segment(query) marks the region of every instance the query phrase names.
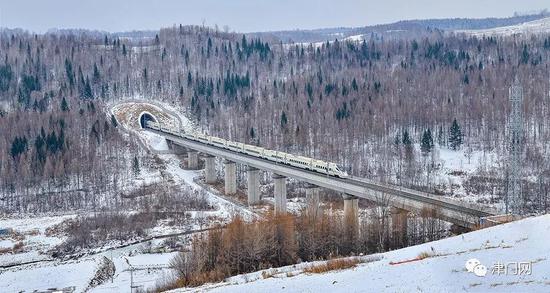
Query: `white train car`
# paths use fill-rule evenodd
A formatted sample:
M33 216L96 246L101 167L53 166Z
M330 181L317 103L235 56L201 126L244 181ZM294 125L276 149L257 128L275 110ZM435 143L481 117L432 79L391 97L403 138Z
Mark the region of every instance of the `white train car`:
M245 144L244 146L244 150L247 154L258 157L265 158L265 150L264 148Z
M210 142L215 145L225 147L227 143L228 142L224 139L216 137L211 137Z
M247 154L252 156L269 160L278 163L287 164L292 166L342 178L346 178L349 177L343 168L334 163L314 159L310 158L267 149L260 147L227 140L217 137L211 136L198 132L187 133L182 130L176 130L164 127L159 123L152 121L147 121L146 126L150 128L155 129L175 135L178 135L193 140L212 145Z

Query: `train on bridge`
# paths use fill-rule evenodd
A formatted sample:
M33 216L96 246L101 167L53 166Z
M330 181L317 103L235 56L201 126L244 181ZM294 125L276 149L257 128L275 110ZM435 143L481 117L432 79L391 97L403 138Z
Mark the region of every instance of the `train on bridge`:
M222 138L207 135L196 131L191 133L187 133L180 129L175 129L166 127L159 123L148 119L144 124L145 127L157 130L181 137L191 140L242 153L252 156L268 160L277 163L285 164L304 169L313 171L331 176L342 178L349 178L348 172L343 171L343 168L335 163L327 162L306 157L294 155L283 152L271 150L260 147L232 141L226 140Z

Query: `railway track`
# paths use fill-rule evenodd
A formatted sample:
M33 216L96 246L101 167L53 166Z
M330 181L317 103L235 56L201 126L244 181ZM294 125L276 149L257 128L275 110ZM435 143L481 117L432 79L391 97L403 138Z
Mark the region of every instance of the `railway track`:
M436 196L411 189L380 183L364 178L355 177L341 178L290 165L269 160L265 158L253 156L249 154L194 140L160 130L148 128L148 130L160 135L175 143L201 152L220 157L266 171L308 182L315 185L351 195L382 203L380 199L368 191L375 191L380 192L390 197L389 205L415 212L420 212L426 208L436 210L442 219L464 227L473 227L479 223L480 218L496 215L493 211L470 204Z

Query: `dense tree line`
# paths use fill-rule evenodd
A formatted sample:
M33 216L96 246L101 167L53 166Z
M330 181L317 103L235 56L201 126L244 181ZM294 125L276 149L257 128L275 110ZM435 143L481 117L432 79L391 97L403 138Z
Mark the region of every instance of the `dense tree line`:
M387 206L375 210L360 222L354 224L338 214L325 213L317 217L303 213L297 217L290 215L278 216L271 214L262 219L247 223L237 216L225 226L218 226L203 234L195 236L189 249L182 252L172 260L172 265L179 275L174 284L166 284L170 287L196 286L209 282L218 282L229 276L293 264L303 261L314 261L344 256L382 252L397 248L409 244L416 244L439 239L445 235L443 221L431 219L432 215L427 214L410 218L410 227L406 233L405 241L399 236L392 232Z

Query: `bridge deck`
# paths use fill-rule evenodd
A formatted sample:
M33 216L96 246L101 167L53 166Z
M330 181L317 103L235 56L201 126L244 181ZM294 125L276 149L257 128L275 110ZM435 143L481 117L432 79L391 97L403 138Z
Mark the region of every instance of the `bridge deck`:
M460 202L410 189L385 184L362 178L353 177L342 179L284 164L278 163L246 154L192 140L165 132L149 128L148 130L160 135L176 144L196 150L200 152L219 157L266 171L297 179L322 187L363 198L382 204L404 209L419 214L426 210L433 211L437 217L463 227L471 228L479 224L480 218L495 215L495 213L467 203Z

